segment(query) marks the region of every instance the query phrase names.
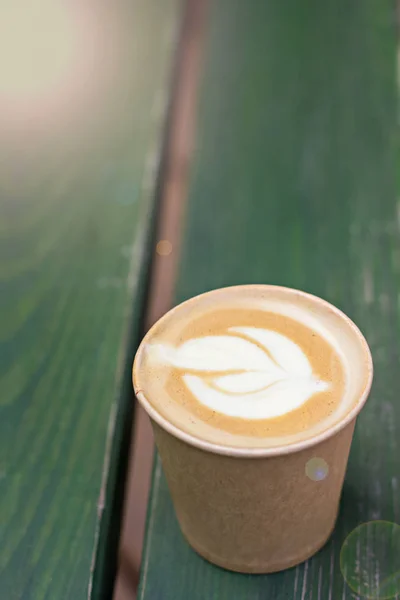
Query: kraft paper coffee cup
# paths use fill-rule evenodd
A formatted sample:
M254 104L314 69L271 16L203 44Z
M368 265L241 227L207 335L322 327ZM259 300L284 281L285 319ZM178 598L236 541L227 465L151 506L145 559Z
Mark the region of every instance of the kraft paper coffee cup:
M179 429L157 411L146 396L146 390L136 384L140 362L136 357L133 370L133 381L137 398L150 416L158 449L181 531L192 548L207 560L223 568L244 573L271 573L295 566L309 558L325 544L334 529L356 419L369 394L373 373L372 359L366 341L355 325L340 311L332 307L351 330L365 350L365 385L346 416L329 429L312 438L287 446L263 448L241 448L220 446L193 436ZM326 302L314 297L315 302Z

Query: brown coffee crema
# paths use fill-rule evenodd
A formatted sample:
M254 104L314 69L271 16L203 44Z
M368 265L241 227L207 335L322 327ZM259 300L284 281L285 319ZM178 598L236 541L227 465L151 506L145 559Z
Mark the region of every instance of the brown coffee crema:
M144 341L142 353L139 357L138 384L148 400L160 414L178 428L197 437L217 444L237 446L266 447L293 443L313 436L328 428L351 407L351 399L347 399L346 407L342 406L346 396L347 373L344 356L340 346L340 334L335 340L335 321L324 323L307 299L282 292L282 288L266 292L263 286L245 286L218 290L195 298L177 307L155 325ZM309 383L311 377L306 369L308 363L312 376L312 388Z

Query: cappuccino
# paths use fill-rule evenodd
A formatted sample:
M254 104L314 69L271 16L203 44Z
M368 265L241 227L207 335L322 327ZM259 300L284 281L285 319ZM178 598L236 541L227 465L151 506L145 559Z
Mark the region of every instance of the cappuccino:
M265 448L292 444L315 436L332 426L350 411L356 399L355 390L359 388L361 374L351 373L349 362L352 356L351 338L344 329L342 320L328 303L313 304L312 296L278 287L255 285L220 289L196 297L178 306L164 316L149 332L142 343L135 362L135 389L138 394L144 389L147 402L173 426L202 440L223 446Z

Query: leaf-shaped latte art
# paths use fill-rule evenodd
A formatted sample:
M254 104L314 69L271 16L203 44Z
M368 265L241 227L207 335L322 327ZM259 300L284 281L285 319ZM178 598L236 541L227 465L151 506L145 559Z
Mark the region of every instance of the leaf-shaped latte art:
M191 339L176 347L158 344L153 347L160 357L164 356L166 362L178 368L183 369L201 371L221 371L244 370L248 369L263 370L273 367L273 363L266 353L252 342L237 336L209 336Z
M299 407L315 393L326 390L330 385L314 377L309 360L300 347L290 339L277 332L259 328L247 327L233 327L228 330L227 335L208 336L190 339L177 347L159 344L151 345L148 349L154 359L183 371L182 378L191 393L203 404L214 410L227 415L250 419L265 419L283 415Z

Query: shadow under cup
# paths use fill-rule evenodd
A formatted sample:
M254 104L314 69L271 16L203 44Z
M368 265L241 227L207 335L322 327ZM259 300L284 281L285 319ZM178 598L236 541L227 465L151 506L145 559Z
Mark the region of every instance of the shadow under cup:
M143 343L138 350L133 369L134 388L138 399L150 416L158 449L182 533L193 548L206 559L224 568L245 573L271 573L294 566L310 557L324 545L334 528L356 419L368 396L373 376L372 360L367 343L355 324L340 311L325 301L305 293L273 286L252 286L272 294L294 295L304 300L325 318L335 319L347 341L350 363L362 376L354 392L354 400L350 410L331 427L314 437L289 445L279 447L251 448L221 446L198 438L179 429L160 414L146 396L140 376L140 355ZM144 339L154 334L153 327Z

